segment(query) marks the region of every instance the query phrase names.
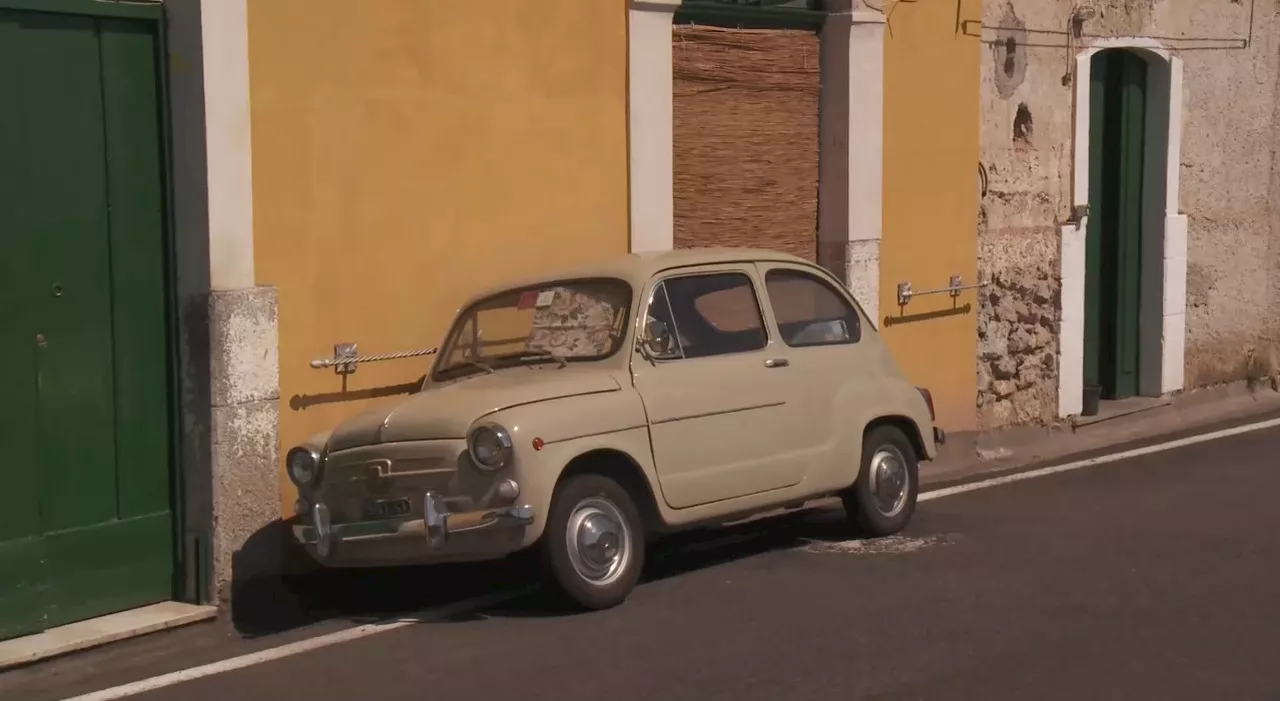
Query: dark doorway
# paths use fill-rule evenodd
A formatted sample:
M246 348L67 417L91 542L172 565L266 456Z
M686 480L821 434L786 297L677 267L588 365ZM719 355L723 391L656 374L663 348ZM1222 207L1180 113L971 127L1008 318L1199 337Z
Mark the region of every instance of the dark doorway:
M1084 371L1086 403L1090 392L1098 392L1101 399L1122 399L1139 394L1140 312L1143 219L1144 213L1143 183L1147 98L1147 64L1138 54L1123 50L1106 50L1092 58L1090 91L1089 218L1086 236Z

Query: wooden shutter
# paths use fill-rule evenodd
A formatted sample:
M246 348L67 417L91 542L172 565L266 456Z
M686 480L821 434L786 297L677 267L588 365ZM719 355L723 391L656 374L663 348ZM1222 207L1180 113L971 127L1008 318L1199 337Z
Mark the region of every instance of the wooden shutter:
M673 31L674 103L674 243L677 248L708 246L738 246L774 249L813 260L817 259L818 127L820 84L818 35L808 30L728 29L697 25L677 25Z

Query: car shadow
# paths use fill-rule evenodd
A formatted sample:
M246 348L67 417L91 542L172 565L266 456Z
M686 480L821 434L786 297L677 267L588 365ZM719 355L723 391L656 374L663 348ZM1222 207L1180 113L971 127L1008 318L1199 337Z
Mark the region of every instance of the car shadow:
M242 637L256 637L275 634L331 620L365 623L401 617L419 617L424 609L446 611L421 620L457 622L494 617L538 617L574 615L577 611L538 585L537 557L534 552L522 552L494 562L387 568L317 569L282 536L289 523L280 521L252 537L236 557L248 560L257 548L285 549L285 570L302 571L293 575L236 579L234 561L230 612L232 625ZM641 585L817 541L842 541L858 537L839 509L817 509L797 511L719 528L700 529L666 537L651 544ZM486 595L500 595L508 591L514 596L490 606L449 608Z
M685 574L714 568L770 553L797 548L813 542L841 542L864 537L846 519L841 508L810 508L717 528L699 529L666 537L650 545L645 568L639 587ZM586 613L563 602L547 590L539 589L522 596L468 612L468 620L497 617L526 618L571 616Z

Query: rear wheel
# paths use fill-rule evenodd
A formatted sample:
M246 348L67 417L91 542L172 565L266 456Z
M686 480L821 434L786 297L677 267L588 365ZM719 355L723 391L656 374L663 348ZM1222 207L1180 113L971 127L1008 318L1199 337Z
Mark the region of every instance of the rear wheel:
M587 474L570 478L558 488L553 498L542 546L546 571L554 587L575 604L590 610L610 608L623 602L637 584L643 567L645 551L645 535L641 518L633 500L627 490L610 478L601 475Z
M864 532L874 538L896 534L906 527L913 515L918 497L918 460L910 441L901 430L893 426L880 426L869 432L864 441L861 468L856 482L842 497L848 517Z

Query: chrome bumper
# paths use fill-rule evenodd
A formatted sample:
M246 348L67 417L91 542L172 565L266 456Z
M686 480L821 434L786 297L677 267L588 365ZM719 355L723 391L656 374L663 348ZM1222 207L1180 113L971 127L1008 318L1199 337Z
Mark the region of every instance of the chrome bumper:
M315 546L318 554L326 556L335 543L414 537L424 538L431 549L443 548L452 534L508 527L524 527L533 523L534 513L531 505L520 505L451 513L442 497L433 492L428 492L424 497L424 518L386 519L336 524L331 524L329 510L323 503L315 503L310 510L311 524L293 525L293 536L302 544Z
M934 440L937 445L944 445L946 442L946 435L944 430L940 428L935 426L933 429L934 436Z

